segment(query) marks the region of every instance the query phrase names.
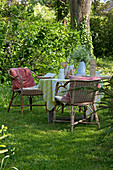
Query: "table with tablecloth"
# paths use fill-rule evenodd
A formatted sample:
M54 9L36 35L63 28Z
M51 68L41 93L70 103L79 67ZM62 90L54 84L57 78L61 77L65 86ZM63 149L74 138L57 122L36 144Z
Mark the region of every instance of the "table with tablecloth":
M60 84L64 83L63 84L67 81L70 81L67 79L58 79L55 78L51 79L40 79L39 83L39 87L43 92L43 98L44 100L47 104L47 110L51 111L54 107L55 101L55 91L57 82L61 83ZM60 95L64 95L64 90L62 87L59 92L58 90L58 94Z
M54 78L50 79L40 79L38 87L43 91L43 98L46 103L47 107L48 115L48 124L51 120L51 113L53 112L50 112L54 109L55 101L55 91L57 82L61 83L59 84L63 84L68 81L70 80L68 79L61 79ZM64 89L62 88L60 88L60 92L59 90L58 95L63 96L64 94ZM99 102L101 98L101 96L98 96L96 101ZM91 111L89 108L87 111L87 115L88 115L92 112ZM80 79L81 78L80 76L76 76L76 79ZM103 79L110 79L108 78L104 76ZM67 88L69 89L69 84Z

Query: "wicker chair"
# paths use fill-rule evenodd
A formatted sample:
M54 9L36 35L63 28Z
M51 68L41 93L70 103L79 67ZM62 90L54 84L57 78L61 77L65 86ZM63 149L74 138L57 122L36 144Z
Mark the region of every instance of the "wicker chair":
M55 124L55 122L70 122L71 124L71 132L73 132L73 128L75 124L76 125L80 123L87 124L96 124L98 125L98 129L100 129L100 126L98 116L96 112L94 103L95 103L96 96L97 92L96 90L92 90L93 88L96 89L99 83L99 80L93 80L89 81L83 80L71 80L67 82L64 85L58 86L58 84L57 84L55 100L55 106L53 114L53 128ZM57 95L58 91L60 87L64 87L66 90L66 87L69 82L70 84L70 89L68 93L69 99L67 102L65 100L64 102L62 97ZM70 119L65 119L65 117L59 117L57 116L57 112L60 110L62 110L62 104L64 104L64 108L67 106L71 106L70 115ZM92 121L87 121L86 110L89 105L92 106L92 115L96 116L95 117L96 122ZM75 114L77 110L78 109L80 110L78 111L83 111L83 114L82 119L78 120L79 121L75 120ZM74 106L76 106L75 109L75 113L74 110ZM64 110L63 111L64 113Z
M36 77L34 78L40 79L44 78L46 77L38 76L32 71L31 71L27 68L11 68L8 72L11 78L12 86L12 95L10 103L9 102L8 112L10 111L10 107L13 106L20 106L21 108L21 114L23 114L23 107L28 106L30 106L30 110L32 110L32 106L46 106L46 102L45 104L37 104L33 105L32 102L33 95L34 96L42 96L43 94L42 90L38 89L38 88L35 83L33 76L32 78L32 74ZM17 104L13 104L13 100L19 95L20 97L20 104L16 105ZM24 106L23 100L23 96L27 96L27 97L29 100L29 104L25 105Z

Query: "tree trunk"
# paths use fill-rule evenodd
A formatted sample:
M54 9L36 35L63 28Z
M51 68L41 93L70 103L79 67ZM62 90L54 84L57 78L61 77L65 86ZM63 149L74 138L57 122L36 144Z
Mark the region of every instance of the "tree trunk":
M92 0L70 0L70 5L71 21L71 26L73 30L74 28L75 18L77 22L77 26L79 30L80 27L82 22L83 22L85 16L86 18L86 24L87 28L89 28L90 14Z

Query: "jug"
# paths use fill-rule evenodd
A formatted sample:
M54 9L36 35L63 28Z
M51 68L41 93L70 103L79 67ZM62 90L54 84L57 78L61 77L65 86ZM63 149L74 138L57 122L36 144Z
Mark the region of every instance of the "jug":
M64 70L65 69L59 69L59 79L65 79Z

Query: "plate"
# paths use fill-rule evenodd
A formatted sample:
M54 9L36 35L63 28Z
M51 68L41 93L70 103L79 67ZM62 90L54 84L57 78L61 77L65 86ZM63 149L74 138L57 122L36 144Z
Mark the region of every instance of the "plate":
M55 77L56 74L52 73L47 73L47 74L43 76L45 77L51 77L51 78Z

